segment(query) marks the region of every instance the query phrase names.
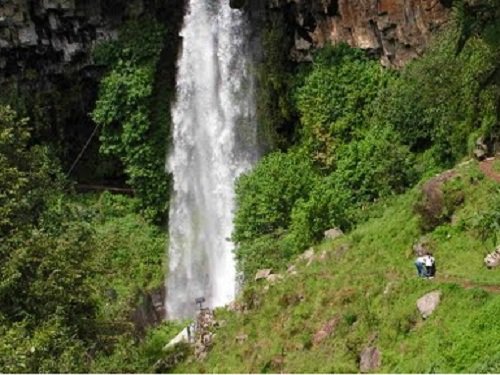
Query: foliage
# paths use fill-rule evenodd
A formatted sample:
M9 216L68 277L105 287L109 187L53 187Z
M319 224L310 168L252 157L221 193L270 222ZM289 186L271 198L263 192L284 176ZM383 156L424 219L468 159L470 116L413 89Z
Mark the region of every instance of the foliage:
M185 357L190 349L180 345L168 350L164 349L165 345L185 326L179 322L167 321L158 327L149 330L143 340L136 344L131 336L122 336L116 345L111 355L101 354L96 358L91 368L91 372L98 373L147 373L166 372L170 370L173 364Z
M495 124L494 94L491 90L481 90L481 80L489 72L496 60L495 55L485 43L479 40L471 41L461 55L456 56L455 49L456 34L452 29L437 37L423 57L408 64L397 79L392 79L384 93L380 96L377 105L376 122L390 124L401 136L402 142L410 147L413 152L419 153L431 148L435 165L448 166L468 152L468 142L470 137L484 135L488 138Z
M373 109L372 103L377 97L379 92L386 84L388 73L375 61L367 59L362 51L350 48L342 44L335 47L326 47L315 56L312 70L306 77L303 85L297 89L296 100L302 126L302 137L301 141L305 146L311 159L315 161L321 167L330 170L335 166L337 147L359 137L360 133L367 126L366 119L370 116Z
M298 154L277 152L266 156L252 172L239 178L236 187L236 192L238 209L235 219L235 226L233 238L236 243L287 228L290 222L290 217L293 206L298 199L307 197L316 180L316 175L307 159Z
M464 204L455 211L456 223L443 225L428 235L435 245L434 254L437 261L437 277L429 282L416 278L412 246L421 236L418 221L413 212L413 206L418 197L418 187L402 195L389 198L384 205L377 205L378 216L360 224L344 237L314 246L315 255L325 255L309 263L297 259L293 262L296 272L273 284L248 283L238 301L246 313L235 312L228 309L218 310L216 318L226 323L216 331L215 345L204 362L186 361L175 368L175 372L253 373L268 368L285 372L348 373L359 372L360 353L368 346L376 347L381 352L381 367L375 371L387 373L402 373L495 371L500 347L497 336L500 328L497 312L500 307L500 295L487 287L499 285L498 273L486 269L483 264L484 250L490 248L468 228L460 224L461 220L487 212L497 197L493 193L497 182L472 178L478 173L477 163L471 163L458 170L463 177ZM434 289L442 292L441 303L430 317L423 319L416 308L416 300ZM248 338L234 346L234 337L244 334ZM325 327L335 322L331 334L324 335Z
M152 105L156 67L164 41L165 29L158 22L149 19L140 21L129 22L122 31L118 42L100 46L95 53L96 60L109 65L110 71L101 83L99 97L92 115L95 122L102 127L100 139L102 153L120 156L128 176L128 182L135 190L137 195L141 200L141 205L147 216L157 221L164 220L167 209L169 182L164 170L164 164L169 118L164 118L156 122L152 121Z
M46 148L39 146L29 147L30 131L27 126L27 119L20 119L10 107L0 106L0 234L2 239L17 228L34 223L42 210L44 205L44 196L58 186L60 176L57 165L50 159Z

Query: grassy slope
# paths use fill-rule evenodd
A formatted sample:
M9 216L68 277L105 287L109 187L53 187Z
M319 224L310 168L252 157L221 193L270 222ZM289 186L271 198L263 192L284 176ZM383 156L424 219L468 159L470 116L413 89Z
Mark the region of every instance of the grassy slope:
M225 310L217 310L217 319L226 321L223 327L218 329L213 349L205 362L188 361L175 370L182 372L359 372L359 352L370 343L378 347L382 355L381 372L463 372L500 371L500 294L487 292L481 288L482 284L500 286L500 269L488 270L482 266L483 255L494 247L492 239L482 242L467 224L480 213L490 209L498 192L498 185L491 181L477 178L479 174L476 164L462 167L463 190L467 199L455 214L454 224L443 225L429 234L434 243L438 277L432 281L417 279L413 261L412 246L421 236L417 218L413 212L413 205L418 196L417 188L377 208L373 217L346 236L333 242L326 242L316 247L316 253L327 250L327 259L308 265L298 262L298 274L270 287L266 292L263 285L250 285L244 293L244 300L256 305L246 313L236 313ZM427 292L439 289L442 293L441 304L430 318L423 320L416 310L416 300ZM322 342L314 343L313 337L328 321L336 317L340 320L334 332ZM248 340L238 344L234 337L240 334L248 334ZM343 243L350 246L345 255L338 251Z

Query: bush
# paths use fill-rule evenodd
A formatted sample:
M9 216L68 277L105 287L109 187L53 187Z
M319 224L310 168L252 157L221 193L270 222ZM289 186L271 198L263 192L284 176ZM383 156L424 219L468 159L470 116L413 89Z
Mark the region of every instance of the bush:
M303 85L297 89L295 96L302 127L302 142L308 151L310 158L323 168L331 170L335 163L337 148L341 145L349 142L359 137L360 132L365 128L373 110L372 104L386 83L389 75L377 62L366 58L362 51L350 48L344 44L334 47L326 47L315 56L312 70L306 77Z
M496 63L495 53L481 40L472 40L460 55L456 55L456 46L457 34L452 30L448 30L436 38L424 56L409 63L397 78L391 80L387 88L379 97L376 116L379 123L389 124L400 134L402 142L410 147L413 152L419 153L431 148L435 164L447 167L467 153L467 141L473 132L478 138L482 134L487 140L495 127L495 96L492 89L483 90L480 83Z
M294 208L292 216L292 222L290 239L293 239L293 247L304 248L313 241L320 240L325 230L336 226L348 231L358 220L359 215L357 211L372 202L389 195L402 192L415 181L416 175L413 165L413 160L412 156L407 148L399 144L397 134L388 129L375 129L369 131L363 139L339 147L337 155L337 167L335 171L325 178L311 191L309 200L302 200Z
M102 126L101 137L101 153L119 156L125 167L129 183L135 190L144 211L150 218L158 222L165 220L168 205L169 183L164 167L169 118L164 118L157 122L152 121L152 103L156 68L164 42L165 29L153 19L128 23L121 32L119 41L108 45L103 45L96 49L96 60L110 65L110 71L101 83L99 97L92 115L95 122Z
M288 228L292 209L297 200L307 198L317 179L316 175L307 159L298 153L285 153L277 152L267 156L249 173L240 177L236 185L236 200L238 209L236 213L233 240L238 243Z

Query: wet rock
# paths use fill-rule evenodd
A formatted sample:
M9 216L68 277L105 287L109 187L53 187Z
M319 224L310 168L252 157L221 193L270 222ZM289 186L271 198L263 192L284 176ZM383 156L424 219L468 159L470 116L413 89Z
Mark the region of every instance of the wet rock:
M344 234L342 230L338 228L333 228L324 232L324 238L328 240L334 240L338 238L343 236Z
M422 297L417 300L417 307L420 313L424 319L427 319L435 310L438 306L440 302L441 296L441 291L434 291L429 293L428 293Z
M272 269L261 269L263 270L258 270L255 276L254 280L257 281L262 279L266 279L271 275L272 271Z
M376 347L368 346L361 351L360 358L360 372L366 373L369 372L373 372L379 368L381 364L381 356L379 351Z
M499 267L500 265L500 246L499 246L492 252L487 255L484 259L484 264L485 264L487 268L492 268Z

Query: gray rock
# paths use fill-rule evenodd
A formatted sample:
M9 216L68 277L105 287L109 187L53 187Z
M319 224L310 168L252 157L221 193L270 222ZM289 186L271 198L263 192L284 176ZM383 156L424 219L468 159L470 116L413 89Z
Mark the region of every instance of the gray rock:
M372 372L380 367L381 363L381 356L379 351L376 347L368 346L361 351L360 358L360 372L366 373L367 372Z
M309 248L308 250L303 253L303 254L298 257L299 260L303 260L310 261L314 256L314 250L313 248Z
M484 258L484 262L486 266L486 267L491 268L499 267L500 265L500 246L490 253Z
M342 230L338 228L333 228L324 232L324 235L325 239L332 240L336 239L343 236L344 234Z
M440 291L434 291L429 293L428 293L417 300L417 307L420 313L424 319L428 318L434 311L440 303L441 293Z
M35 25L31 22L30 24L23 28L21 28L18 32L18 37L19 41L22 46L33 46L37 45L38 41L38 35L36 31Z
M257 272L254 279L256 281L263 279L267 279L272 272L272 269L264 269L257 271Z

